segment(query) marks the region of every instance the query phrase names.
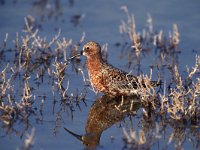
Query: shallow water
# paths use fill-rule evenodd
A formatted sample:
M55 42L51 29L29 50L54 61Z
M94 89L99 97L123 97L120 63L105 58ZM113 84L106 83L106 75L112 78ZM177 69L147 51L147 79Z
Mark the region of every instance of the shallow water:
M136 70L137 66L133 64L130 69L126 66L127 62L127 57L119 59L121 49L124 42L119 32L119 27L121 20L126 20L126 14L120 8L126 4L130 12L134 13L137 31L141 32L146 25L147 13L151 14L153 21L153 31L162 30L167 37L169 32L175 22L178 26L180 37L180 43L179 48L181 52L178 56L179 67L184 75L185 66L193 67L195 60L195 55L200 53L199 42L200 28L199 30L200 18L199 1L190 2L186 0L180 1L175 0L165 1L155 0L151 2L147 0L137 1L116 1L112 0L108 2L107 0L97 1L84 0L86 1L74 0L72 5L69 1L61 1L58 10L53 13L51 18L47 18L47 7L54 7L53 1L48 1L44 8L39 8L43 5L33 5L38 1L28 1L22 0L15 3L12 1L5 1L5 4L0 4L0 41L2 44L6 33L8 33L7 49L14 48L13 40L15 40L17 31L21 35L23 35L22 30L24 27L24 18L28 15L34 16L36 20L36 25L40 28L39 35L45 37L49 42L61 28L60 40L64 37L68 40L73 39L74 44L78 42L84 32L86 36L84 43L89 40L93 40L98 42L102 45L108 43L108 61L117 67L127 71ZM26 131L26 124L17 122L14 127L17 133L12 129L6 135L6 128L0 128L0 149L4 150L21 148L26 137L24 131L30 133L32 128L35 128L35 139L32 149L84 149L83 144L64 130L63 126L79 134L85 134L85 125L88 115L91 106L97 98L93 91L89 90L82 80L81 74L76 74L70 66L67 70L70 81L69 89L68 93L74 92L78 89L79 93L85 88L88 90L85 98L85 103L81 101L77 105L73 103L73 111L71 111L69 105L61 104L60 96L58 91L53 97L51 84L47 84L52 81L45 74L43 83L38 88L34 81L29 82L36 89L32 92L36 96L35 111L36 115L29 116L28 130ZM122 149L124 146L122 127L128 130L131 126L131 121L133 125L133 129L138 133L144 124L140 123L143 117L141 108L136 115L132 117L132 121L127 117L122 121L117 123L104 131L101 137L99 149ZM156 141L151 147L151 149L175 149L175 141L167 145L169 137L174 128L168 125L165 130L161 134L162 138ZM149 68L150 64L155 64L156 60L154 57L154 51L141 59L141 69L143 73L149 74ZM182 148L187 149L197 149L197 147L193 147L191 142L186 138ZM156 130L156 124L150 121L145 124L150 128L146 132L151 130ZM71 20L74 15L81 15L80 21L75 25ZM41 114L40 109L42 96L46 96ZM3 70L7 63L1 61L0 70ZM169 81L168 75L163 72L163 78ZM17 77L15 84L16 87L21 87ZM8 54L6 60L12 60L13 56ZM186 129L187 133L192 136L191 128ZM153 74L155 79L157 78L156 71ZM115 46L116 43L120 43L120 46ZM85 58L81 58L81 61L84 62ZM86 68L83 72L87 75ZM195 131L199 133L199 128ZM66 50L69 57L69 51ZM62 15L59 14L61 11Z

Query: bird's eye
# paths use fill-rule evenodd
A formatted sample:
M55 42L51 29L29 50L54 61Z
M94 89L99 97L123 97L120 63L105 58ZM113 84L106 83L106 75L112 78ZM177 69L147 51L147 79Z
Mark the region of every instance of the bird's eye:
M89 47L87 45L86 50L89 50Z

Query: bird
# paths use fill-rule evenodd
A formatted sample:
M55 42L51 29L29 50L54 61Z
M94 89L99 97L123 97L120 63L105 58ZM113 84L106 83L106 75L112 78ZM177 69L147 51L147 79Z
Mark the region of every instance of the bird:
M125 96L138 95L138 91L141 86L139 85L139 81L138 77L117 68L103 60L101 51L101 47L100 44L94 41L89 41L84 45L82 50L79 55L82 55L86 57L86 67L88 71L88 73L89 79L93 88L98 92L100 92L107 95L114 96ZM155 87L159 86L161 82L157 81L150 81L150 86ZM142 87L146 88L146 85L144 81L142 81Z

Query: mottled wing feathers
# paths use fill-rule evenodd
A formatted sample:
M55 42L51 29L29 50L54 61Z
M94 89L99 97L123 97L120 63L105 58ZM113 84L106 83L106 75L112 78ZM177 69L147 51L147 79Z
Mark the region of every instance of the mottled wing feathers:
M105 63L102 66L103 70L101 71L102 73L103 78L105 79L107 84L108 84L110 90L118 92L121 91L123 93L128 93L133 92L141 85L138 82L138 78L134 76L131 74L125 72ZM151 81L150 84L151 86L155 87L159 85L160 84L156 81ZM142 86L145 87L147 87L146 86L143 80L142 82Z
M102 72L102 74L103 80L107 80L105 81L108 85L109 87L109 90L114 91L117 93L127 93L127 94L132 90L137 88L137 78L132 75L118 69L112 66L107 64L103 64L102 67L103 68L101 72Z

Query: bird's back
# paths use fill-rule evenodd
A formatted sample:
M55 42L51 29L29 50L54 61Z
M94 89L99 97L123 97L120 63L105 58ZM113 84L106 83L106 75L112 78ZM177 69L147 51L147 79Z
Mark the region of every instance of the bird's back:
M138 89L141 87L146 87L146 85L144 82L144 81L139 82L137 77L136 77L130 73L128 73L112 66L106 63L103 63L101 68L102 82L107 86L106 91L103 92L106 93L114 95L126 95L137 94ZM150 81L150 86L155 87L159 85L160 84L156 81Z

